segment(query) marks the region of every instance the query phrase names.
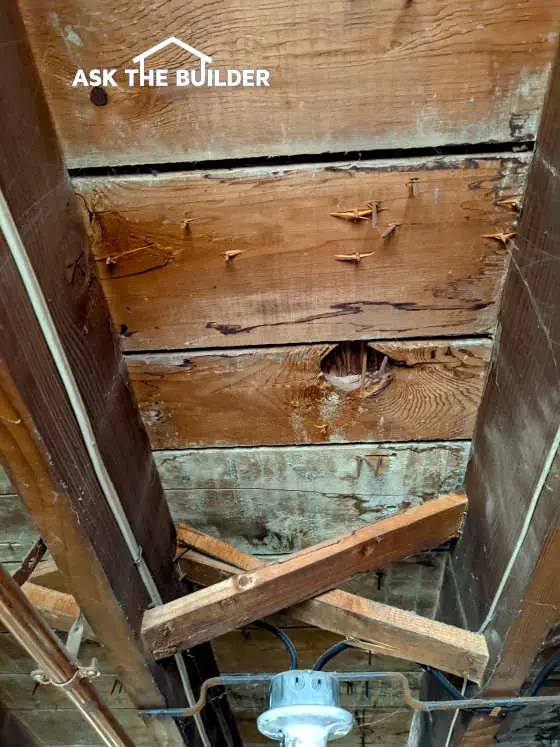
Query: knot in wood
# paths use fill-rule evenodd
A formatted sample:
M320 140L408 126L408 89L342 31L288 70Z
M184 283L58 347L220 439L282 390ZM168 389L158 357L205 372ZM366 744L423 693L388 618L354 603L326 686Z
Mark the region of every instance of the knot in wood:
M245 589L253 585L254 581L252 575L241 575L237 577L237 584L240 589Z

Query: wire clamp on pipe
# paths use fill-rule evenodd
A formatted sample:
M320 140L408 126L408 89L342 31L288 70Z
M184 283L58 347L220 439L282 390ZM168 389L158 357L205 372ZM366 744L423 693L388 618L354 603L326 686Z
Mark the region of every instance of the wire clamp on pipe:
M139 545L138 545L136 553L136 557L133 558L133 564L138 567L143 561L143 548Z
M92 680L102 675L98 666L96 658L92 658L91 662L89 666L78 666L71 677L66 682L56 682L50 678L43 670L39 669L34 670L30 673L30 677L36 682L41 685L51 685L57 688L65 689L71 687L74 683L76 679L83 680L81 679Z

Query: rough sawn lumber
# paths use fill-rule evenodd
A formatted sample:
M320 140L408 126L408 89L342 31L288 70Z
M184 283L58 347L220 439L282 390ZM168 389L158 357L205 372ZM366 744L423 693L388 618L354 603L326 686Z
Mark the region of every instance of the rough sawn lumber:
M145 612L142 627L143 634L155 658L160 659L213 638L262 617L303 601L331 588L360 572L383 566L392 561L439 544L456 536L460 531L467 503L465 495L449 494L350 533L288 556L286 560L242 574Z
M337 589L296 605L284 611L289 617L348 637L357 638L371 643L372 651L402 659L421 663L480 682L488 660L488 649L483 636L454 626L446 625L428 618ZM266 563L260 559L241 552L226 543L181 524L177 531L179 543L198 549L186 551L179 562L184 573L191 581L207 586L244 571L265 567ZM207 551L212 557L202 554Z

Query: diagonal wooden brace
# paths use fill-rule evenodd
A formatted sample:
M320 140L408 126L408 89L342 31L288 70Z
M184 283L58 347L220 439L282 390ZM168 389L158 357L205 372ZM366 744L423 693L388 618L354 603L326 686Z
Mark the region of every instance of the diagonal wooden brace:
M332 590L282 611L289 617L352 639L363 641L369 651L427 665L480 683L489 659L488 649L484 636L340 590ZM267 565L264 561L240 552L226 543L181 524L178 528L179 541L200 549L183 551L179 563L182 571L188 579L202 586L207 586L244 572L241 568L226 562L222 558L236 557L246 571ZM213 557L203 554L206 547L211 548Z
M162 658L182 648L186 648L308 599L362 571L381 567L389 562L437 545L459 534L466 506L465 496L450 494L337 538L289 556L281 562L269 565L257 560L231 549L229 560L242 567L245 572L145 613L143 625L143 633L155 657ZM343 592L337 592L336 609L340 610L342 601L343 618L328 628L348 636L347 622L353 617L355 629L364 609L365 614L360 637L373 639L368 625L380 605L358 598L361 608L344 606L349 601ZM457 665L446 669L478 679L486 652L476 638L472 658ZM320 626L321 602L313 601L298 605L308 609L306 621ZM420 650L427 640L419 641L413 625L408 636ZM213 551L211 542L204 550L219 558L218 544ZM406 657L418 661L423 658L415 651ZM456 633L448 631L449 644Z

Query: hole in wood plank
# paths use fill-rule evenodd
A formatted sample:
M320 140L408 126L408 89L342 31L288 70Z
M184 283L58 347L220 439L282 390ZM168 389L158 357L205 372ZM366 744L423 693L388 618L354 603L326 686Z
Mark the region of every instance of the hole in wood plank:
M324 378L331 386L341 392L354 393L362 397L370 397L378 394L389 385L393 378L393 370L397 362L364 342L341 342L321 359L321 371Z

